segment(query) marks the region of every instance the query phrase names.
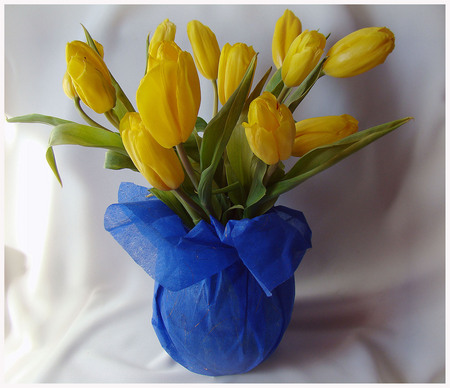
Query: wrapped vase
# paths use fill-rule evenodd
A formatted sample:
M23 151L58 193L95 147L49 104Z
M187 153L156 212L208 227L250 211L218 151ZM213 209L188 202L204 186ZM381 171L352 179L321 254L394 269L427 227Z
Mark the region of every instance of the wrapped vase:
M271 355L280 342L291 318L295 296L294 273L307 249L311 247L311 231L302 212L278 205L265 214L251 219L231 220L224 226L211 216L210 223L201 221L189 231L177 215L156 197L149 197L148 189L129 183L121 183L118 203L109 206L105 214L105 228L129 254L138 265L155 280L152 325L162 346L174 360L192 372L213 376L244 373L254 368Z

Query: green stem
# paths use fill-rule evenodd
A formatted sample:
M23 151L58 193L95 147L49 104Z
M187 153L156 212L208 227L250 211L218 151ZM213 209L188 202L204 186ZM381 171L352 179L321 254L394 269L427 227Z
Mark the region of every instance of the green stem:
M186 152L182 143L180 143L180 144L176 146L177 151L180 158L180 160L193 185L194 185L195 190L198 190L198 186L199 182L196 175L191 163L190 162Z
M214 101L213 112L213 116L214 118L217 114L218 110L218 90L217 79L213 79L215 80L212 80L214 91Z
M278 103L282 103L288 93L290 89L290 88L285 85L283 85L283 88L280 93L277 99Z
M209 218L207 213L194 201L179 187L179 188L175 189L174 192L177 197L186 203L189 207L188 212L191 213L189 209L196 213L199 218L204 219L204 220L209 222Z
M80 101L80 99L77 95L74 99L75 106L82 118L89 124L93 126L107 130L111 132L113 132L104 127L89 117L84 111L81 106Z
M118 118L115 114L113 110L111 110L104 113L105 116L108 120L115 128L119 130L120 123Z

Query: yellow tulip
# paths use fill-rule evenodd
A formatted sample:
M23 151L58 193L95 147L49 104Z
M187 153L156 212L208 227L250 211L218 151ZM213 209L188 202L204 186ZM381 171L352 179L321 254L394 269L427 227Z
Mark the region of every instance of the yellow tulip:
M71 78L74 89L83 102L97 113L104 113L110 110L115 106L116 98L116 92L108 69L102 58L90 47L86 43L79 41L74 41L66 44L66 52L67 72Z
M313 31L305 30L294 40L290 46L283 63L282 70L282 79L287 87L294 87L300 85L301 83L308 75L318 63L325 47L326 41L325 36L317 31Z
M283 15L278 20L275 26L272 42L272 56L275 67L280 68L282 65L288 50L291 44L302 31L302 25L300 19L290 10L286 9Z
M176 25L168 20L170 19L165 19L162 23L158 25L149 43L149 55L155 56L154 52L160 42L165 41L174 41L176 32Z
M69 74L66 72L63 78L63 90L66 95L71 99L74 99L77 95L77 94L73 86L72 80Z
M174 150L162 147L151 135L144 125L138 112L129 112L125 114L120 123L120 132L125 148L136 167L152 186L160 190L173 190L178 188L184 181L184 173L180 162Z
M244 123L246 137L251 149L255 155L268 165L272 165L277 163L281 160L286 160L291 156L295 133L295 123L291 111L283 104L279 104L274 95L268 92L264 92L263 94L252 101L249 107L248 119L248 123Z
M204 77L210 80L214 80L217 79L218 73L218 67L220 54L220 50L216 36L209 27L196 20L191 20L187 26L187 33L193 50L195 63L196 63L198 70Z
M331 144L354 133L358 130L358 121L350 115L345 114L338 116L327 116L307 119L300 121L295 124L296 130L295 139L292 154L294 156L300 157L302 156L311 150L320 146Z
M242 80L253 58L256 54L252 46L248 46L243 43L237 43L232 46L228 43L223 47L220 55L218 73L218 90L220 102L224 105L228 99L234 92L237 88Z
M328 52L328 58L324 65L323 71L329 76L342 78L355 76L367 71L383 63L387 57L393 50L395 46L395 36L387 27L368 27L353 32L337 42Z
M173 41L163 41L157 46L157 54L152 65L141 81L136 94L136 99L138 110L145 125L157 142L166 148L170 148L186 141L189 137L195 125L200 104L200 82L192 56L188 52L182 51Z

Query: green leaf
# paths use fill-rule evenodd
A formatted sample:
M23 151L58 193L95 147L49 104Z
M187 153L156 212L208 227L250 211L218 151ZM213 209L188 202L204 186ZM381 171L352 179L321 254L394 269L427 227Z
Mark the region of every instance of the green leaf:
M250 64L240 84L236 90L219 112L209 123L204 131L200 154L201 175L198 189L200 201L209 209L211 208L212 183L215 173L231 135L242 112L252 82L256 61L256 54Z
M293 93L286 99L285 104L293 113L297 107L303 100L320 77L322 73L322 69L327 57L326 57L321 60L311 72Z
M267 166L265 163L255 156L253 160L253 179L249 194L246 203L246 208L256 203L264 196L266 192L266 188L263 183L264 176L267 170Z
M278 196L290 190L307 179L320 172L332 166L338 162L381 137L389 133L412 119L408 117L402 119L379 125L366 130L357 132L332 144L316 148L312 150L299 159L283 179L274 184L267 189L267 198Z
M228 161L233 171L235 176L248 194L253 179L251 170L253 155L247 140L245 133L245 128L240 124L235 127L227 145L227 155Z
M124 155L128 156L123 144L121 137L118 133L109 131L105 129L74 123L66 123L55 126L50 135L49 142L49 146L62 145L78 145L86 147L93 147L109 149L120 153Z
M266 91L270 92L276 96L277 98L283 87L284 85L281 74L281 68L279 68L274 74L270 80L269 81L265 89Z
M50 125L54 126L62 124L73 123L75 122L62 119L56 117L39 114L31 114L9 118L5 119L10 123L38 123Z
M205 128L207 127L207 123L203 118L199 117L197 117L196 124L195 123L195 128L198 133L200 133L204 132Z
M118 152L110 150L107 150L105 157L104 168L109 169L115 170L124 169L130 169L134 171L138 171L130 157Z
M49 165L61 186L62 186L62 181L57 167L55 158L54 154L53 149L52 147L48 147L46 153L46 159Z
M234 214L234 219L241 219L244 209L245 208L241 205L235 205L231 207L230 207L223 213L221 221L223 225L226 225L229 220L232 219L232 218Z
M83 125L71 122L67 122L55 126L52 131L49 138L49 146L46 153L46 158L48 163L61 185L62 183L57 167L55 158L52 146L59 145L78 145L88 147L104 148L115 152L127 157L129 157L123 145L122 140L119 134L105 129Z

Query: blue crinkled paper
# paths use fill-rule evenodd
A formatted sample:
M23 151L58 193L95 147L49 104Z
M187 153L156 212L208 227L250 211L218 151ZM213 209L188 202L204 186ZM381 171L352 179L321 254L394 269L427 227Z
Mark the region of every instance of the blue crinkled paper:
M105 228L143 269L155 280L154 309L152 323L162 345L175 360L193 372L210 375L243 373L253 368L270 355L278 344L290 320L295 294L294 273L307 249L311 247L311 231L302 213L282 206L275 207L266 214L252 219L230 220L225 227L212 217L210 223L202 221L189 231L183 226L181 219L156 197L148 197L148 189L129 183L122 183L119 190L119 203L109 206L105 215Z

